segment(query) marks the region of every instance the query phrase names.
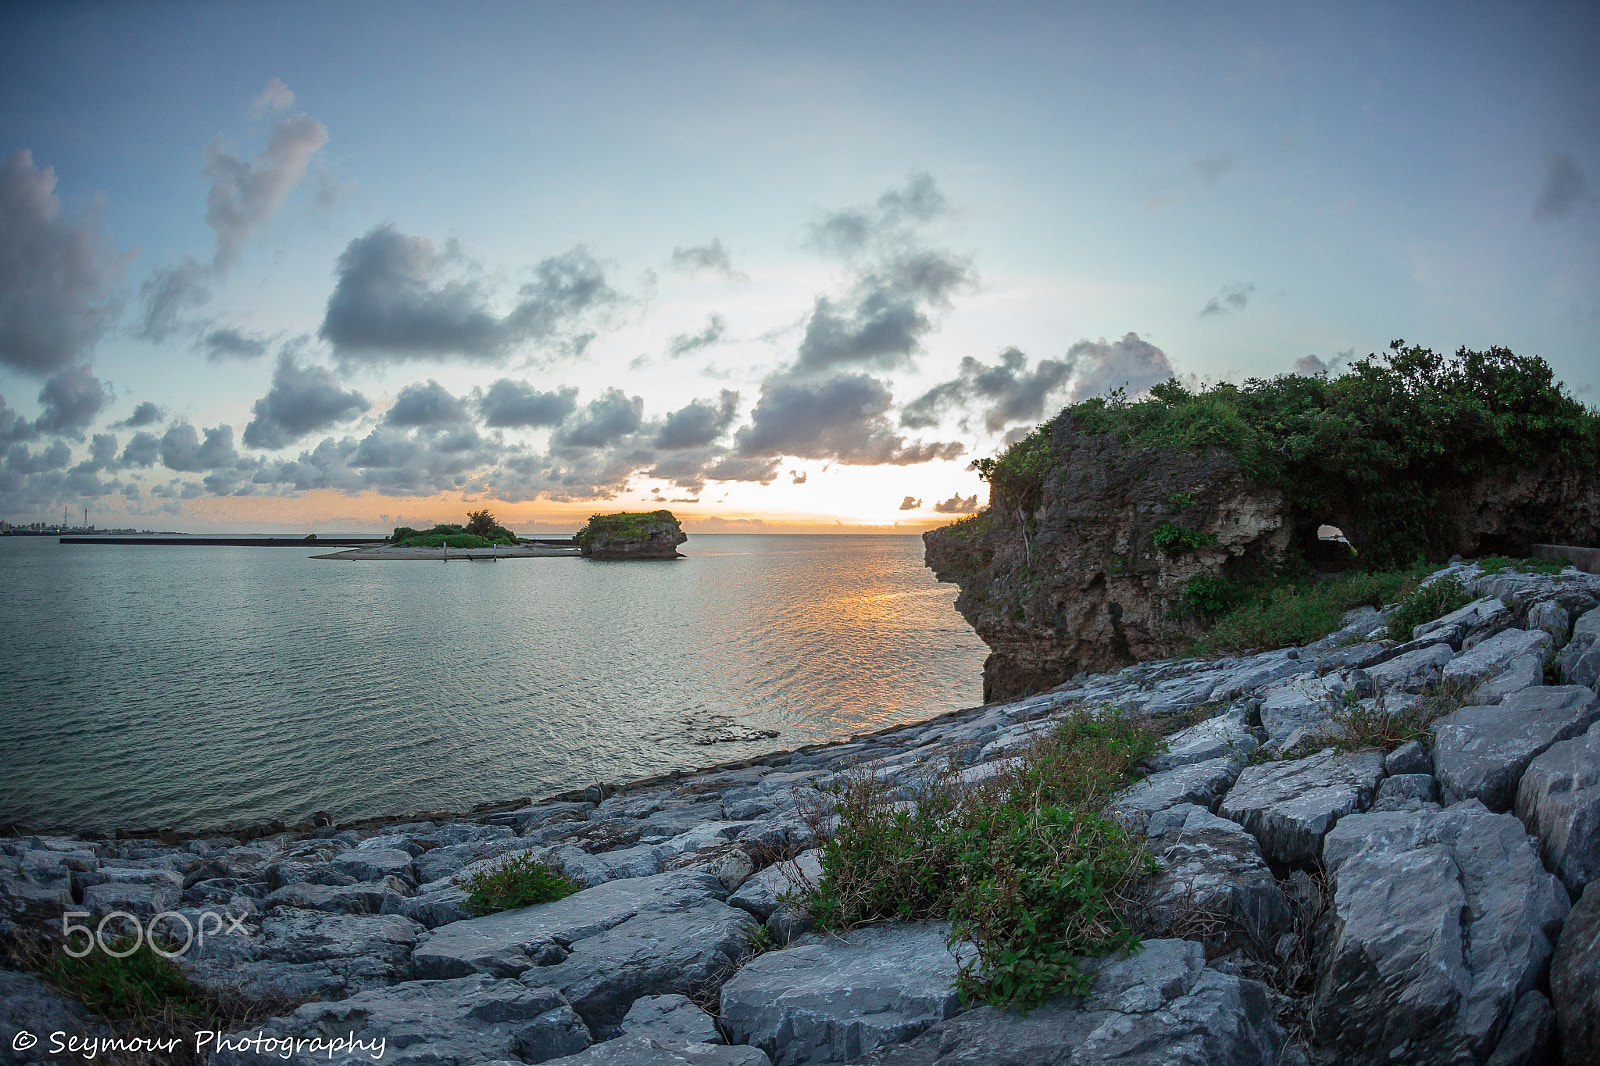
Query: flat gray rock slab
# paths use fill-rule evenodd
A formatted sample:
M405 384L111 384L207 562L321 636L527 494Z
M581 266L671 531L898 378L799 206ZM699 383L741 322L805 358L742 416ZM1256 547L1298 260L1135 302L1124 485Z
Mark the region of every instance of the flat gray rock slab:
M1182 931L1182 923L1197 911L1223 916L1259 942L1270 943L1293 922L1289 903L1273 876L1254 837L1236 822L1214 816L1201 807L1187 804L1161 813L1161 824L1152 823L1146 830L1162 830L1150 839L1149 848L1163 869L1143 884L1141 901L1148 910L1148 918L1156 933L1174 935Z
M1538 984L1570 906L1565 889L1539 862L1536 844L1513 815L1492 813L1474 799L1443 810L1371 813L1346 817L1328 834L1323 853L1333 889L1332 913L1311 1014L1320 1040L1344 1062L1370 1064L1401 1062L1480 1063L1494 1050L1519 998Z
M1220 758L1245 758L1260 745L1250 729L1243 710L1234 709L1180 731L1167 738L1166 749L1149 760L1152 770L1159 772Z
M1600 702L1592 691L1574 686L1540 687L1516 692L1495 706L1466 706L1432 724L1434 771L1439 783L1442 802L1447 806L1468 798L1477 798L1493 811L1509 810L1515 802L1519 779L1534 758L1555 743L1582 734L1600 715Z
M61 1062L68 1057L61 1052L52 1050L49 1034L58 1032L83 1038L110 1037L111 1033L107 1026L78 1003L61 998L48 989L32 974L0 970L0 1063L24 1063ZM21 1032L27 1032L39 1042L27 1048L19 1048L16 1042Z
M340 999L358 992L392 985L405 977L422 926L400 915L350 915L315 912L293 912L264 918L246 935L229 932L208 937L182 960L190 979L213 988L239 987L248 994L285 995L296 998Z
M619 1026L624 1036L649 1036L659 1039L700 1043L721 1043L721 1038L713 1018L680 993L645 997L634 1001Z
M1124 1066L1277 1066L1285 1037L1274 1019L1265 988L1254 982L1205 968L1203 950L1195 942L1150 939L1132 958L1112 960L1103 966L1088 997L1061 997L1024 1015L985 1006L936 1025L908 1043L879 1049L858 1062L880 1066L1089 1066L1115 1063Z
M1223 795L1239 776L1243 761L1242 757L1230 756L1187 765L1152 774L1119 793L1110 804L1112 812L1133 821L1138 821L1158 812L1182 804L1193 804L1209 808Z
M947 945L949 927L944 923L887 923L851 931L838 937L807 936L784 950L768 952L750 961L722 988L720 1018L734 1042L759 1046L778 1066L850 1062L881 1045L904 1042L934 1023L954 1016L960 1004L953 986L959 960Z
M1600 722L1595 722L1583 736L1557 742L1532 760L1519 783L1514 811L1531 833L1539 838L1542 857L1548 869L1557 875L1576 898L1590 882L1600 880Z
M217 1066L265 1066L270 1063L382 1062L436 1066L470 1066L495 1059L535 1063L579 1052L589 1045L588 1031L564 999L553 988L531 989L515 981L479 975L454 980L409 982L386 989L363 992L336 1003L310 1003L255 1030L232 1035L230 1042L261 1036L269 1040L324 1041L323 1046L299 1045L286 1057L281 1050L219 1050L210 1060ZM333 1038L350 1042L330 1055L326 1045Z
M679 1041L643 1035L627 1036L594 1045L577 1055L547 1061L547 1066L771 1066L769 1058L757 1048L741 1045L735 1046Z
M821 879L821 851L811 848L792 859L776 863L756 873L728 898L729 903L747 911L763 922L783 905L783 896L797 896L808 888L816 885Z
M1442 679L1444 666L1456 655L1448 643L1435 643L1394 657L1385 662L1367 668L1366 672L1378 690L1383 692L1420 693L1426 687Z
M1489 596L1477 600L1457 610L1432 621L1413 626L1412 639L1418 639L1438 634L1458 647L1467 633L1474 630L1481 632L1492 629L1496 626L1503 628L1512 622L1511 612L1497 596Z
M1586 889L1563 928L1550 970L1551 997L1563 1049L1563 1066L1600 1066L1600 954L1600 882L1593 882Z
M1502 672L1517 659L1529 653L1543 656L1551 646L1551 636L1541 630L1526 630L1508 629L1487 639L1457 656L1444 666L1442 679L1446 684L1472 685Z
M1344 687L1335 674L1323 677L1300 677L1273 687L1262 694L1260 713L1261 723L1268 735L1269 743L1282 747L1288 738L1298 733L1303 737L1326 736L1336 729L1332 716L1342 702Z
M1219 814L1240 824L1255 836L1268 860L1292 865L1309 863L1320 857L1323 837L1341 818L1369 807L1384 776L1384 755L1378 751L1339 755L1330 749L1298 760L1285 760L1246 767L1219 807Z

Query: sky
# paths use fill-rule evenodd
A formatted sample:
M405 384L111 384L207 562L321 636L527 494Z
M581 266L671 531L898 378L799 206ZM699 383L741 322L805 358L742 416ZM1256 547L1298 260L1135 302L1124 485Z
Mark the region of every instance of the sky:
M1399 338L1443 351L1499 345L1544 358L1578 398L1600 403L1600 12L1593 4L299 3L9 3L0 17L0 518L163 529L355 532L454 520L485 506L517 531L571 531L593 512L671 507L690 531L921 531L984 505L988 492L971 466L1068 404L1121 386L1133 395L1173 376L1193 384L1338 370Z

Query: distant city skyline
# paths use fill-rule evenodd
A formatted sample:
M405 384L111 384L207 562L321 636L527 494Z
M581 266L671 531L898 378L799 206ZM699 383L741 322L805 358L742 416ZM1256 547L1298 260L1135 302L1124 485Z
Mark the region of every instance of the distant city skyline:
M1544 358L1580 400L1600 403L1600 11L1588 4L1115 5L487 3L15 4L0 8L0 515L18 526L88 509L103 525L218 530L373 530L453 519L484 505L520 532L573 530L593 511L671 507L693 531L923 530L981 506L988 492L970 466L1070 402L1117 388L1333 371L1400 338L1442 351L1499 345Z

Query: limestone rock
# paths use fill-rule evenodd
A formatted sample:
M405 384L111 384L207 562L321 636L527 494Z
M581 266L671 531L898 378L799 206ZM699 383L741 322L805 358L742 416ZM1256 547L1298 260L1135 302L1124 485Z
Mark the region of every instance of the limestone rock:
M1136 821L1179 804L1194 804L1210 808L1240 776L1242 759L1236 755L1181 766L1174 769L1155 773L1125 789L1114 798L1111 805L1112 811L1127 819Z
M670 559L680 557L676 547L688 539L675 516L667 509L648 513L623 513L593 516L590 521L574 538L583 556L598 559Z
M1515 811L1531 833L1539 838L1544 862L1576 898L1587 884L1600 878L1600 720L1582 736L1554 744L1530 763L1518 787Z
M587 1050L576 1055L547 1061L546 1066L770 1066L770 1059L759 1049L747 1046L716 1045L700 1042L679 1041L647 1035L631 1035L593 1045ZM508 1063L485 1066L515 1066Z
M1592 691L1574 686L1538 687L1515 693L1496 706L1466 706L1432 724L1434 766L1443 804L1449 805L1470 797L1479 799L1493 811L1509 810L1515 801L1519 779L1534 758L1556 742L1582 734L1600 715L1600 701Z
M1600 972L1600 881L1588 885L1562 930L1550 969L1551 1002L1555 1010L1564 1066L1600 1066L1600 980L1596 979Z
M1375 811L1388 810L1414 810L1425 804L1436 803L1438 797L1435 779L1429 774L1401 774L1388 776L1383 780L1371 809Z
M307 1003L287 1017L271 1020L258 1030L234 1036L313 1039L353 1038L374 1049L383 1040L383 1057L348 1052L336 1061L397 1063L421 1066L470 1066L495 1059L537 1063L580 1051L589 1045L588 1032L566 1001L552 988L529 988L515 981L479 975L451 980L406 982L391 988L362 992L336 1003ZM334 1061L332 1053L309 1048L287 1057L278 1052L218 1051L210 1060L218 1066L260 1066L287 1061L296 1066Z
M785 896L797 896L807 888L816 884L821 878L821 851L812 848L790 860L781 861L755 874L727 899L729 903L746 910L762 922L779 909Z
M78 1003L61 998L49 990L32 974L0 970L0 1064L62 1062L64 1057L60 1052L52 1053L49 1034L57 1032L87 1038L108 1037L112 1034L107 1026ZM38 1043L28 1048L18 1048L16 1041L23 1031L38 1039Z
M1559 882L1541 867L1534 842L1512 815L1490 813L1481 803L1471 800L1447 809L1372 813L1346 817L1329 833L1322 853L1333 885L1333 908L1311 1013L1319 1038L1346 1063L1375 1064L1402 1061L1469 1064L1482 1061L1493 1051L1519 998L1537 985L1570 904Z
M1539 630L1508 629L1463 652L1444 666L1442 679L1446 684L1472 685L1500 673L1522 656L1533 653L1542 658L1552 644L1549 634Z
M302 911L267 917L243 934L230 928L198 945L183 959L189 978L209 988L239 987L249 994L341 999L352 994L393 984L405 976L421 926L400 915L359 916Z
M1168 736L1165 750L1152 757L1149 762L1152 769L1157 772L1220 758L1249 756L1259 745L1249 726L1245 712L1240 708L1234 708L1222 714Z
M1139 887L1150 927L1160 935L1181 935L1185 923L1196 911L1224 916L1257 942L1269 943L1289 927L1293 919L1289 903L1263 858L1257 840L1236 823L1211 814L1201 807L1191 805L1169 808L1161 824L1148 827L1162 831L1150 840L1150 849L1163 869Z
M1330 735L1335 729L1332 716L1341 704L1345 689L1338 677L1300 677L1268 689L1261 696L1260 721L1268 736L1270 745L1281 750L1290 737L1298 735L1305 742Z
M1419 693L1442 678L1444 668L1455 655L1448 643L1435 643L1396 656L1383 663L1367 668L1366 672L1380 692L1387 692Z
M1549 1061L1548 1054L1555 1028L1555 1015L1549 1000L1541 991L1529 990L1518 1000L1495 1049L1483 1066L1541 1066Z
M624 1035L690 1042L717 1043L722 1042L713 1018L681 994L670 994L644 997L634 1001L619 1026Z
M1412 639L1436 636L1459 648L1468 634L1489 635L1509 627L1513 620L1511 612L1497 596L1486 596L1439 618L1413 627Z
M1116 1063L1122 1066L1277 1066L1285 1037L1274 1019L1265 989L1257 983L1206 968L1199 944L1176 940L1149 940L1131 958L1105 960L1088 997L1061 997L1024 1015L985 1006L936 1025L907 1044L882 1048L857 1061L877 1066L1093 1066Z
M1323 836L1344 816L1368 808L1384 775L1382 753L1368 752L1340 755L1329 749L1303 759L1272 762L1246 767L1219 807L1218 813L1241 824L1256 837L1269 860L1293 865L1312 862L1320 856Z
M721 1021L735 1042L753 1044L766 1052L777 1066L850 1062L882 1045L904 1042L936 1022L952 1017L960 1007L953 985L959 959L946 944L950 928L942 923L884 923L825 938L805 938L790 947L755 957L721 988Z
M1528 612L1528 625L1530 629L1542 630L1551 636L1553 648L1559 649L1565 646L1571 634L1571 621L1565 608L1559 603L1553 600L1546 600L1534 605Z

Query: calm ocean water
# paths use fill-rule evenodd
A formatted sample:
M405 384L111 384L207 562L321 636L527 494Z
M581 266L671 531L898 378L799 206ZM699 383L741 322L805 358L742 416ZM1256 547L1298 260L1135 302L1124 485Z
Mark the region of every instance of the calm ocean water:
M52 538L0 538L0 820L44 828L212 827L330 812L338 819L477 804L702 765L848 735L981 702L982 644L953 607L955 588L934 582L915 536L701 536L692 536L678 561L608 563L561 557L476 563L318 561L299 548L62 546Z

